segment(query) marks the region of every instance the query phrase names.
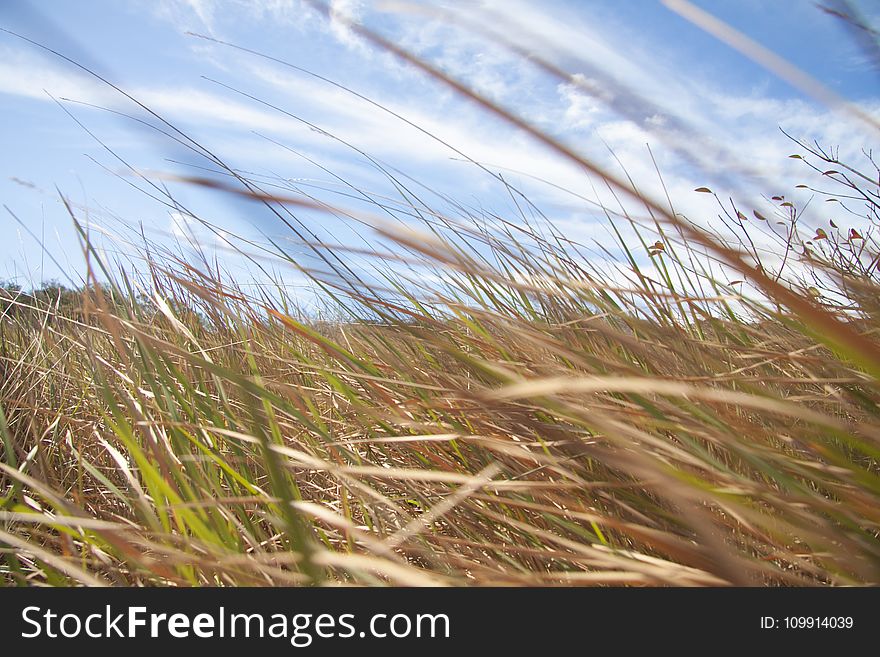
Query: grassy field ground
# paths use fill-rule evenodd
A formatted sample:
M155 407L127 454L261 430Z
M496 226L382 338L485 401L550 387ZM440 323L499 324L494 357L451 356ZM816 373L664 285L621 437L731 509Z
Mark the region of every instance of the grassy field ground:
M240 246L257 267L268 260L309 277L326 302L322 315L298 307L283 285L257 288L235 280L210 258L185 260L145 237L137 270L111 267L80 233L90 278L83 290L4 288L0 310L0 582L15 585L768 585L880 585L880 296L876 234L880 198L874 162L845 163L807 143L793 146L814 172L818 199L838 198L862 214L858 225L806 229L799 223L802 209L777 196L772 218L718 200L724 231L709 232L663 205L641 197L635 188L536 131L535 139L601 176L610 187L639 200L646 218L606 211L624 257L617 271L599 268L553 226L531 227L526 217L449 216L404 193L396 202L373 198L376 208L408 216L407 227L304 198L277 196L240 177L217 194L236 193L278 207L357 216L377 239L364 254L380 274L367 278L347 264L346 253L300 235L322 266L303 268L277 244L262 253ZM503 119L534 130L478 96L472 98ZM817 191L832 180L838 192Z

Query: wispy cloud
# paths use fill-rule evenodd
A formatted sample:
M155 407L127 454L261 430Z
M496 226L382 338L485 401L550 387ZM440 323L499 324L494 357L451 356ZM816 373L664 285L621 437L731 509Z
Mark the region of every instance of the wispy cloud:
M149 3L154 15L175 25L185 30L204 30L210 33L214 31L214 21L217 4L215 0L158 0Z

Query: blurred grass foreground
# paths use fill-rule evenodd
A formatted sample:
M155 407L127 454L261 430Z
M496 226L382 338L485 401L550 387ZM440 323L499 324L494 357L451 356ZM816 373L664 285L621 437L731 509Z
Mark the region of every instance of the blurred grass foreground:
M519 217L433 207L398 178L400 197L391 199L360 190L372 211L265 186L214 157L216 176L187 178L189 184L272 209L317 265L307 265L280 240L258 248L228 235L223 240L262 273L289 270L309 279L325 304L319 314L289 293L280 274L276 286L248 286L208 257L189 259L143 235L138 267L116 266L96 247L77 207L67 204L80 236L89 277L78 290L58 285L27 291L9 283L0 292L0 582L12 585L601 585L880 585L880 271L878 169L867 148L862 162L840 162L830 144L791 143L815 203L835 200L850 210L851 224L803 225L801 208L782 195L771 197L772 213L737 203L734 191L700 186L692 194L715 195L719 216L707 227L676 212L677 198L651 199L638 186L367 28L351 24L353 32L406 66L414 66L482 110L528 134L537 147L579 167L625 202L601 209L621 254L616 268L601 267L550 222L531 223L541 212L498 175L495 182L523 210ZM359 225L371 242L347 249L318 240L297 217L335 216ZM853 111L853 139L877 138L877 119ZM589 88L584 80L533 57L546 75ZM705 25L730 38L724 26Z

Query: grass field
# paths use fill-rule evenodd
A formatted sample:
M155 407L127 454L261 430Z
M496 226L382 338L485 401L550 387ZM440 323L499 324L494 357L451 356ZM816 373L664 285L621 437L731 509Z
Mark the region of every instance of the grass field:
M582 166L643 208L640 217L621 207L603 210L623 256L617 270L599 267L552 225L531 226L526 217L446 213L405 194L393 201L373 197L376 210L407 217L406 227L367 213L265 189L237 174L226 183L192 178L189 183L318 216L327 212L361 221L376 244L357 253L379 273L366 279L338 248L298 235L321 266L303 268L279 243L260 251L229 238L257 269L267 263L308 277L325 302L321 314L303 306L283 285L255 287L232 277L210 258L188 260L143 236L137 268L117 267L95 250L79 211L68 206L78 227L90 278L82 290L4 288L0 310L0 582L10 585L750 585L767 586L880 584L880 277L876 231L880 193L874 161L841 162L815 144L791 144L818 199L844 199L862 223L808 228L799 223L803 209L778 195L772 217L728 203L726 191L701 188L692 193L716 194L723 229L713 233L675 212L676 199L652 201L633 185L468 89L457 90L499 118L531 133L536 144Z

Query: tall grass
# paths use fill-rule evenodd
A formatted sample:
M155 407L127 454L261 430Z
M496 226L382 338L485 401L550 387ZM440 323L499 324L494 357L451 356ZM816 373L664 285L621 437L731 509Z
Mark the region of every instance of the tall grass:
M79 293L5 291L2 304L0 371L0 582L9 584L238 585L360 584L431 585L844 585L880 583L880 416L878 317L878 245L872 232L841 226L807 230L801 226L801 210L779 196L772 220L718 200L724 231L714 234L639 193L632 181L617 177L460 84L458 91L641 202L649 218L604 208L623 257L620 268L602 268L549 223L432 207L412 193L393 201L365 193L379 214L407 220L405 225L289 191L270 190L228 167L231 182L192 178L188 181L268 205L287 223L286 207L359 221L373 242L365 249L325 244L301 226L287 224L318 264L305 267L280 241L264 247L228 238L256 267L285 265L310 279L328 307L322 319L288 292L282 278L269 288L233 278L207 256L188 260L142 235L139 267L114 267L98 254L72 206L90 276ZM879 200L876 176L807 143L798 155L840 189L827 198L855 197L874 226ZM457 82L363 29L360 34L451 85ZM352 266L347 254L370 262L374 275Z

